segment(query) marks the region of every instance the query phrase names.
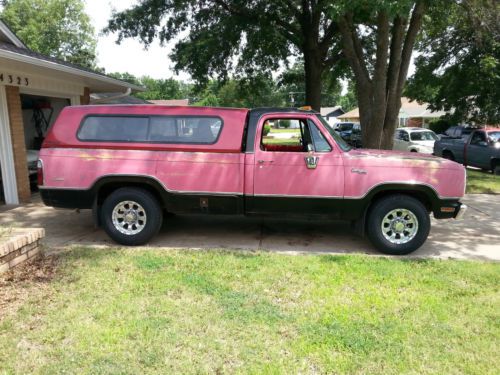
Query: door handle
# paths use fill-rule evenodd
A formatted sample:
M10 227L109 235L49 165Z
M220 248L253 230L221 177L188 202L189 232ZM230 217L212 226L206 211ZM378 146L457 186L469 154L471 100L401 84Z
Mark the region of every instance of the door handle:
M268 163L274 163L274 161L272 160L266 160L268 161L264 160L258 160L258 164L263 164L267 162Z
M314 169L316 168L318 164L319 158L318 156L307 156L304 158L307 168L310 169Z

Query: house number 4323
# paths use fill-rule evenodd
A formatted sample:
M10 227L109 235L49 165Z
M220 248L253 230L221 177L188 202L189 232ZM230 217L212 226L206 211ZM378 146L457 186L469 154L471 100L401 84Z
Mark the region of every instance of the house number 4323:
M0 73L0 82L3 83L16 85L21 86L29 86L29 80L28 78L10 74Z

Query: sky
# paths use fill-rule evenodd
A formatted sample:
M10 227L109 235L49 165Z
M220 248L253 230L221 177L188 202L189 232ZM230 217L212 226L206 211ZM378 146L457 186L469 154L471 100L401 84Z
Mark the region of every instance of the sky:
M104 68L107 73L116 72L127 72L139 77L146 75L156 78L176 78L184 80L189 79L189 75L185 73L175 74L172 61L168 57L173 48L173 44L167 45L162 48L156 40L146 51L142 43L134 39L125 39L119 46L115 42L117 38L116 34L101 35L102 29L107 26L107 22L111 16L113 9L120 11L130 7L138 1L136 0L85 0L86 11L90 17L98 37L97 51L98 55L98 65Z

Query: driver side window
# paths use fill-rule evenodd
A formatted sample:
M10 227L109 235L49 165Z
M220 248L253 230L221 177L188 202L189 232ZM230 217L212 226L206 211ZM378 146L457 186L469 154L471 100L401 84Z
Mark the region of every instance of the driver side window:
M484 133L482 132L475 132L474 135L473 135L470 143L473 145L478 145L482 142L486 142L486 137Z
M312 144L311 137L307 127L305 121L301 119L279 118L265 120L263 127L261 143L261 148L263 151L280 152L302 152L307 151L307 144Z

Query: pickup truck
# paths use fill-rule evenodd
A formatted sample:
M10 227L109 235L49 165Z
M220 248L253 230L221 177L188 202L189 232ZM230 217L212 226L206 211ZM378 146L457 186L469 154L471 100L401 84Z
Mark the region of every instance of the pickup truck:
M457 162L465 165L493 171L496 175L500 175L500 128L485 128L483 129L473 129L468 136L456 138L452 137L444 137L440 140L436 141L434 145L434 155L440 156Z
M67 208L93 209L95 221L114 241L126 245L146 244L159 230L164 219L168 222L170 214L201 214L251 215L349 220L360 234L367 234L374 245L383 252L391 254L406 254L417 249L425 242L430 230L430 212L438 219L460 218L467 207L458 201L464 195L465 171L459 164L437 157L377 150L356 150L347 145L318 113L306 110L273 108L243 109L199 107L173 107L142 105L66 106L48 133L39 156L39 187L44 203L49 206Z

